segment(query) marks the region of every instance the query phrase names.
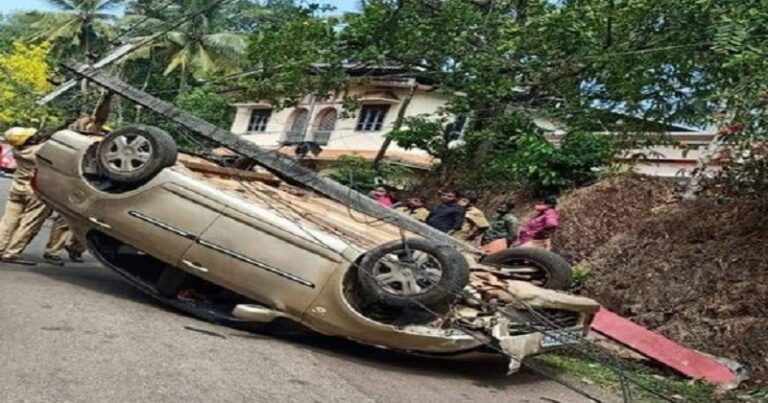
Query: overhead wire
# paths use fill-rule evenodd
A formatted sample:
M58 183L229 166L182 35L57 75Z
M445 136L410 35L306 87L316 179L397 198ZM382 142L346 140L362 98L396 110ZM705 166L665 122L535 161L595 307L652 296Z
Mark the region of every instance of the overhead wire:
M236 169L229 167L232 171L233 176L237 178L243 188L250 194L263 202L269 209L274 211L283 218L297 224L298 228L323 246L330 248L323 240L319 238L313 233L304 227L305 224L297 221L295 217L288 216L280 210L271 205L276 199L268 199L246 185L244 180ZM453 293L456 298L474 299L473 303L478 303L486 307L490 306L493 311L501 314L501 315L510 319L516 319L505 312L490 304L484 301L476 299L466 294L459 294ZM480 341L485 345L503 355L507 355L497 347L491 345L487 342L478 338L472 331L464 328L460 328L463 332ZM525 366L533 371L562 384L562 380L544 373L538 368L532 368L521 361L521 365ZM573 386L574 385L564 385L590 399L598 402L601 401L588 393ZM286 201L276 200L299 217L303 216L302 212L298 211ZM417 301L413 301L427 312L438 317L442 316ZM510 293L523 305L535 312L535 309L528 304L517 297ZM361 270L356 262L349 259L345 259L358 270ZM553 325L550 321L551 330L565 330L567 329ZM565 346L569 346L569 340L561 340ZM190 141L197 141L193 137L184 135ZM661 397L665 400L671 402L672 400L661 395L656 396ZM368 275L378 282L379 281L363 270L364 275ZM436 284L435 287L448 291ZM562 336L554 335L555 339ZM514 357L509 358L516 360Z
M242 186L250 193L261 199L265 202L268 207L272 209L285 218L290 220L293 222L310 236L314 238L322 244L323 242L322 240L317 238L314 234L304 228L303 223L299 222L293 217L289 217L279 210L271 206L270 202L274 200L266 200L260 195L256 192L246 186ZM231 0L220 0L204 9L207 10L218 5ZM299 216L301 216L301 213L295 210L290 204L283 202L285 206L295 213L299 213ZM240 177L238 172L233 168L233 170L237 176L239 181L244 185L244 180ZM360 132L348 137L352 137L354 136L370 134L366 132ZM592 397L588 394L583 395L590 398L594 401L601 401ZM378 221L383 221L391 217L383 217L376 220ZM355 265L356 268L359 269L356 262L350 261L351 264ZM468 331L468 334L473 337L477 336L470 331ZM422 308L428 311L431 310L427 307L422 305ZM457 294L456 297L467 297L462 295ZM349 197L352 197L353 192L351 189ZM496 348L498 352L503 353L500 349ZM138 46L145 46L147 42ZM349 203L347 203L347 207L351 209L351 207L349 207ZM157 34L152 37L159 37ZM164 32L169 32L171 28ZM294 162L298 164L300 162L296 161ZM371 274L364 271L365 274ZM326 247L330 247L329 245L325 245ZM177 25L180 26L183 22ZM196 139L192 138L193 142ZM193 16L190 18L194 18L194 14ZM417 303L419 301L413 301ZM494 345L489 347L495 347ZM379 281L375 279L375 277L374 280ZM510 294L514 296L514 294ZM503 315L503 311L501 311ZM430 312L433 313L435 312ZM467 329L462 329L465 330ZM539 371L534 371L537 372Z

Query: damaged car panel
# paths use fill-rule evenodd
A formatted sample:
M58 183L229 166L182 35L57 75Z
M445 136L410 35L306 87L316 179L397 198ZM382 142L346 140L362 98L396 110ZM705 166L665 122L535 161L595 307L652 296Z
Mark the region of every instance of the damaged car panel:
M477 263L477 256L416 238L387 223L373 226L354 218L347 207L287 186L275 187L258 182L248 183L192 172L174 158L149 170L142 155L163 147L163 139L146 142L138 138L155 136L159 131L140 127L116 132L128 140L108 142L71 131L60 131L40 149L36 187L41 197L63 214L77 236L87 240L94 255L133 284L163 302L201 318L227 324L263 323L285 317L322 334L348 338L365 344L418 353L457 354L475 350L502 351L518 364L523 358L571 343L570 336L584 334L598 305L593 301L537 287L528 283L512 281ZM564 336L553 334L529 308L539 310ZM361 287L362 271L377 279Z

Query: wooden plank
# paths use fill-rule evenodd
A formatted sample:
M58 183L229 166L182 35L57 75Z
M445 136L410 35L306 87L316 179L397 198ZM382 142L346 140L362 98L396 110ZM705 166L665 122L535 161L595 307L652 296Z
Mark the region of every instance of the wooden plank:
M411 218L397 213L393 210L380 205L364 195L336 182L318 175L314 172L301 166L298 162L271 150L266 150L243 138L228 131L223 130L169 103L154 97L107 74L96 70L89 66L74 62L64 63L64 67L77 75L161 115L204 138L229 149L240 155L251 158L278 176L290 181L298 182L317 192L348 206L353 209L378 220L387 221L405 230L424 237L438 243L451 245L461 251L481 252L477 249Z
M240 170L232 168L221 167L216 165L200 163L191 161L181 161L182 164L189 169L197 172L206 173L220 176L226 178L230 178L248 181L259 181L274 186L278 186L281 182L278 178L270 174L261 173L257 172Z
M729 386L738 382L738 376L731 371L727 366L707 356L687 348L659 334L653 332L602 307L596 315L591 326L597 332L647 357L663 364L685 375L695 379L702 379L717 385Z

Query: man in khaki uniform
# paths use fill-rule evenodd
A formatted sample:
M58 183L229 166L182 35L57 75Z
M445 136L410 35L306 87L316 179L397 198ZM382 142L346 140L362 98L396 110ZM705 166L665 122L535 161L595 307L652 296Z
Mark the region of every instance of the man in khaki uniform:
M63 263L59 255L62 250L67 250L70 260L76 262L82 262L82 256L86 249L82 242L73 234L68 225L61 215L57 215L53 221L50 235L45 250L44 258L51 263L58 264Z
M475 206L478 200L477 195L470 193L459 199L458 205L465 209L465 215L464 222L460 230L453 234L454 237L462 241L471 242L476 240L491 226L483 212Z
M59 214L53 222L49 239L45 251L44 258L51 263L59 264L63 263L59 255L62 250L66 250L71 260L77 262L82 261L82 256L86 249L85 245L73 234L68 225ZM98 135L104 135L110 129L104 126L104 122L108 113L101 110L107 108L111 97L107 97L106 101L102 101L97 108L94 116L86 115L79 118L70 125L68 129L84 133Z
M429 215L430 211L424 207L424 204L421 198L417 197L412 197L407 199L404 205L395 208L395 210L412 218L418 221L425 222Z
M35 169L35 156L40 146L36 128L12 128L5 133L5 139L13 148L13 153L17 163L17 168L13 176L4 215L0 221L0 250L2 262L25 264L35 264L21 259L21 254L31 241L39 232L45 221L52 213L51 209L34 194L31 184Z

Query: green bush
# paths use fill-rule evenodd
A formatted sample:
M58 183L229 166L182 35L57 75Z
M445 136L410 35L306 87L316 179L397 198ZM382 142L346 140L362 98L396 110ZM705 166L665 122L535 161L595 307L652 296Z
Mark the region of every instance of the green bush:
M494 147L494 152L489 158L483 170L478 173L478 179L481 183L492 186L505 182L515 181L524 183L534 194L556 193L568 188L586 185L598 179L601 171L612 162L615 151L614 141L609 136L580 132L576 132L565 135L559 146L553 144L541 134L534 132L517 136L513 141L502 148Z
M363 158L354 156L343 156L338 159L337 164L333 171L329 175L330 178L353 189L363 193L367 193L374 189L377 184L382 183L390 184L400 182L408 173L408 169L401 166L385 163L381 164L379 172L373 169L371 162Z
M234 109L227 100L208 87L201 87L179 95L174 102L177 106L223 129L228 129L232 123L234 116Z

